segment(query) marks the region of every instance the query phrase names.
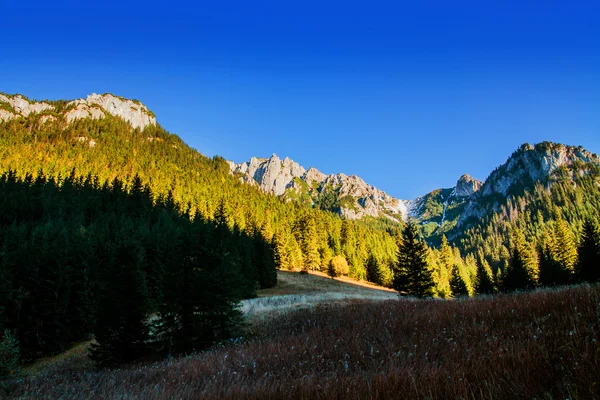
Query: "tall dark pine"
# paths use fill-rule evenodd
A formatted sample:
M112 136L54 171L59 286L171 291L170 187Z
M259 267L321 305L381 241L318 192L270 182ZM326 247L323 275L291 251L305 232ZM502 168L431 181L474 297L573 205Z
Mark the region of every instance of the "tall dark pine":
M578 261L576 265L576 269L577 279L581 281L594 282L600 282L600 234L596 225L591 219L587 219L584 224L581 240L578 250Z
M517 233L514 237L515 242L514 246L512 259L503 281L503 289L506 291L525 290L533 288L535 285L529 273L527 264L530 260L530 255L525 247L524 240L521 234Z
M467 287L460 273L458 265L454 265L451 278L450 283L451 290L454 297L465 296L469 294Z
M486 267L480 262L478 262L477 267L476 276L476 280L475 289L478 294L491 294L495 292L494 283L490 274L486 269Z
M538 249L539 259L539 281L542 286L555 286L568 284L571 280L571 273L558 262L553 256L551 249L546 245Z
M371 253L366 263L366 275L368 281L377 284L381 284L381 273L378 262L375 256Z
M418 237L417 228L414 222L410 221L402 233L402 240L399 244L398 257L397 263L394 267L394 274L393 287L401 294L412 295L420 298L432 295L432 291L434 284L430 270L427 264L427 248L425 243Z
M143 261L143 254L141 248L134 242L127 239L123 234L120 238L116 238L118 242L105 247L107 255L104 274L102 281L101 297L98 305L96 327L94 334L95 343L91 345L91 357L98 364L102 366L113 366L134 361L144 356L147 350L148 332L147 318L148 308L148 295L145 275L142 269Z

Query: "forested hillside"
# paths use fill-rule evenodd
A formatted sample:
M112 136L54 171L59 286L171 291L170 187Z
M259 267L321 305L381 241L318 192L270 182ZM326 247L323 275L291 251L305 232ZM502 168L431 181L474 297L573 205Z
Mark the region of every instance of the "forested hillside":
M244 183L221 156L209 159L157 125L151 112L138 102L107 95L91 95L86 100L33 102L23 97L2 95L0 102L0 228L0 331L16 332L26 359L60 350L74 341L93 336L99 341L94 354L101 362L118 363L143 355L148 344L162 352L177 352L204 347L233 334L238 323L234 305L240 299L254 296L256 289L275 285L275 268L320 271L392 286L403 240L400 231L404 224L385 218L344 219L323 205L264 193L259 187ZM464 175L455 188L435 191L419 199L416 244L423 234L429 245L419 251L420 262L434 285L426 293L443 298L600 279L599 257L600 164L597 156L582 149L545 142L534 146L524 145L482 183Z
M65 117L75 106L63 101L47 101L54 109L19 117L0 124L0 171L14 170L21 179L29 172L34 178L39 171L52 176L69 176L74 171L75 177L85 177L90 174L98 179L99 186L118 177L127 189L131 186L131 179L137 174L155 195L165 196L170 192L175 203L184 211L212 220L219 204L223 202L229 226L244 231L261 230L266 240L272 241L276 251L278 266L286 268L326 269L334 255L343 255L350 264L349 276L357 278L366 278L366 261L372 254L382 267L382 275L390 279L389 265L395 257L396 245L393 237L398 226L394 223L371 219L360 221L346 221L336 215L293 202L285 202L256 188L241 182L229 174L229 165L220 157L209 159L187 145L178 137L169 133L158 125L147 125L144 130L135 129L121 118L107 114L101 119L85 118L69 121Z

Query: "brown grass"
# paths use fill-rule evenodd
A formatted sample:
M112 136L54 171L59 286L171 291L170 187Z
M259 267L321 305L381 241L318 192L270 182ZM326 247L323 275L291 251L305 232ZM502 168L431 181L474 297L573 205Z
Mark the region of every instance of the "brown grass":
M323 273L316 271L307 273L303 273L292 271L285 271L279 270L277 273L277 285L273 288L258 290L258 297L268 297L281 295L298 294L303 294L319 292L344 292L361 293L367 296L379 292L383 292L396 294L397 292L391 289L364 281L358 281L345 277L340 277L332 278Z
M257 329L255 337L245 342L226 345L204 353L158 363L108 371L56 372L28 378L9 386L5 396L11 398L94 398L195 399L199 398L272 399L300 398L309 399L519 399L526 398L549 399L592 399L600 397L600 286L585 286L458 301L391 301L377 302L356 300L343 304L317 305L264 321Z

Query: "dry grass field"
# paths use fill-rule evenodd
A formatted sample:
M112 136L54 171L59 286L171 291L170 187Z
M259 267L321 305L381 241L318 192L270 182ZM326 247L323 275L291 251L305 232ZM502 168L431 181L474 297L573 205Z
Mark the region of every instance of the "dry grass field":
M319 303L275 314L253 326L254 336L218 346L209 351L158 363L136 365L117 370L97 371L90 369L43 372L6 386L3 395L7 398L43 398L244 399L523 399L592 399L600 397L600 286L581 286L455 301L425 300L421 301L393 300L386 301L356 300ZM295 283L288 281L288 290Z

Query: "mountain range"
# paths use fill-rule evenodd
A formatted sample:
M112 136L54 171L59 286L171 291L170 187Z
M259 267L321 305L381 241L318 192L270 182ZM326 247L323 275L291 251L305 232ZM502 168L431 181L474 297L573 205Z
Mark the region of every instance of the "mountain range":
M425 235L443 234L456 235L456 231L467 229L478 219L498 209L506 197L522 194L525 189L531 189L536 181L550 186L554 173L575 164L588 163L600 166L600 157L582 148L547 142L543 142L535 145L524 144L482 182L466 174L461 176L454 187L438 189L417 198L408 200L398 199L367 183L356 175L346 175L342 173L327 175L312 167L307 169L287 157L282 160L274 154L269 158L253 158L249 161L238 164L229 161L231 172L245 182L259 187L265 192L273 194L287 200L293 200L338 213L347 219L359 219L365 217L384 217L394 220L413 218L423 224Z
M558 174L573 173L568 170L573 166L589 165L600 166L600 157L582 148L547 142L534 145L524 144L511 155L506 162L494 170L483 182L465 174L459 178L454 187L438 189L414 199L398 199L367 183L358 176L340 173L327 175L312 167L307 169L289 158L282 159L274 154L268 158L252 157L249 161L238 164L228 160L229 173L242 182L255 186L288 202L296 202L306 206L336 213L350 220L359 220L368 217L396 222L410 218L417 219L422 226L425 236L435 241L445 234L450 239L455 238L478 222L481 218L499 210L511 196L518 196L538 184L548 187L552 185ZM90 94L87 98L68 101L33 101L21 95L0 94L0 123L10 121L35 117L35 127L40 131L49 130L52 124L65 128L83 120L103 120L109 117L122 120L134 130L145 132L149 128L158 127L154 114L139 101L126 99L110 94ZM94 147L101 138L75 134L73 141ZM142 134L146 142L166 140L159 135ZM577 168L578 174L585 174L585 168ZM184 143L171 143L171 147L175 148Z

